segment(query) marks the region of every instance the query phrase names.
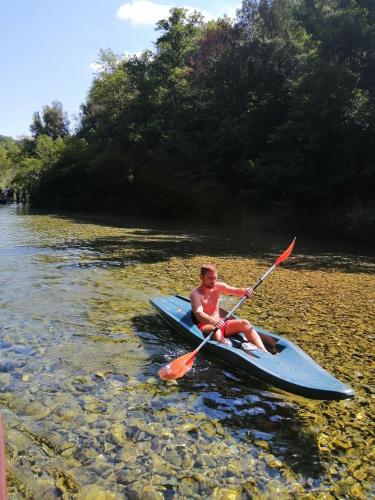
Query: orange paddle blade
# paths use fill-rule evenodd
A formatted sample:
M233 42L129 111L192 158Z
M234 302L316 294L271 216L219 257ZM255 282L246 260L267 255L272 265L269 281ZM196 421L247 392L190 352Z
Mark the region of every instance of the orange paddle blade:
M292 251L296 240L296 237L295 237L292 242L289 246L276 260L274 265L277 266L283 262L288 258Z
M178 358L173 361L160 369L158 372L159 377L163 380L174 380L181 377L191 369L195 359L196 351L193 351Z

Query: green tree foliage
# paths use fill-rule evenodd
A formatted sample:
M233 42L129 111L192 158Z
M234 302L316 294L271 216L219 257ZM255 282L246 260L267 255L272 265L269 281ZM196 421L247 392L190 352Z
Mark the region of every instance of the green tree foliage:
M10 159L8 155L8 152L6 148L0 144L0 182L2 182L11 168L11 163Z
M69 122L66 111L64 113L62 104L58 101L54 101L51 106L47 105L43 106L42 115L38 111L33 114L33 120L30 129L34 138L36 139L41 135L46 135L56 140L59 137L67 137L69 134Z
M309 200L329 203L330 198L335 203L350 196L367 197L365 191L375 188L373 175L374 157L371 146L371 137L374 133L374 104L375 74L370 70L374 68L374 4L352 0L306 1L299 4L295 14L297 19L303 27L311 49L302 53L304 64L298 68L294 79L295 85L284 122L275 132L273 143L276 147L273 154L288 161L288 193L302 206Z
M47 135L39 135L35 142L35 151L33 156L25 156L19 162L12 180L14 186L25 190L29 193L32 200L35 193L38 189L41 181L45 176L48 170L51 169L60 157L64 147L64 142L62 138L53 139Z
M6 136L0 135L0 186L4 187L10 184L13 175L17 164L22 158L23 145L23 141L18 141Z
M85 139L74 136L63 139L59 138L49 144L44 135L44 140L37 144L36 148L40 162L40 177L38 182L32 189L31 194L32 200L35 204L53 206L76 207L86 207L87 208L95 202L95 180L90 169L87 143Z
M226 18L204 22L199 13L189 15L184 8L171 9L169 17L158 22L155 50L124 58L104 49L99 56L99 70L81 107L80 125L75 136L67 137L68 129L61 106L44 107L42 115L34 114L32 129L35 140L32 148L24 149L24 179L30 176L34 199L40 203L89 208L96 207L127 211L140 209L154 213L220 218L222 213L235 214L267 209L277 213L314 213L322 226L328 226L326 213L331 214L338 233L357 235L364 230L368 236L375 226L375 160L372 145L375 129L375 3L371 0L244 0L235 21ZM63 136L61 148L54 142Z

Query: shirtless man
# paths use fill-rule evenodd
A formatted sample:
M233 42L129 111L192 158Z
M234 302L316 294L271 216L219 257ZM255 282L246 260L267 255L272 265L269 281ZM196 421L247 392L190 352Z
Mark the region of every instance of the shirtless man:
M224 338L243 332L248 341L254 344L264 352L268 352L265 347L258 333L247 320L237 319L229 320L225 322L220 318L219 307L219 299L222 294L233 295L241 297L245 294L249 297L252 295L252 288L239 288L228 286L226 283L217 281L217 271L214 265L210 264L206 264L201 267L201 275L200 273L201 284L193 290L190 297L193 313L197 321L198 328L207 336L214 328L218 328L217 332L213 335L214 339L222 343L230 343Z

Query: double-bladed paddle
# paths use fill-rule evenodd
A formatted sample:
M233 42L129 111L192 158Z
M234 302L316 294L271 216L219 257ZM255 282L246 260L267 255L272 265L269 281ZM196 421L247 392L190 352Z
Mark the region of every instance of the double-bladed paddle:
M210 339L218 329L217 326L193 352L188 353L176 359L159 370L158 373L159 377L163 380L173 380L181 377L187 373L191 369L197 354ZM278 266L288 258L292 251L295 243L296 238L295 237L289 246L276 260L270 268L257 282L252 289L254 291L266 278ZM223 319L225 323L232 315L243 303L248 297L246 293L241 299Z

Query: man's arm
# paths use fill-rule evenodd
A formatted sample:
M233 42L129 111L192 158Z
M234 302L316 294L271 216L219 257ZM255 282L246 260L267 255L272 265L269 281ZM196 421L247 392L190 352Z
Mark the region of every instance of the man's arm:
M252 288L239 288L230 286L225 283L220 283L220 292L228 295L232 295L242 297L246 294L249 298L251 296L253 292Z

